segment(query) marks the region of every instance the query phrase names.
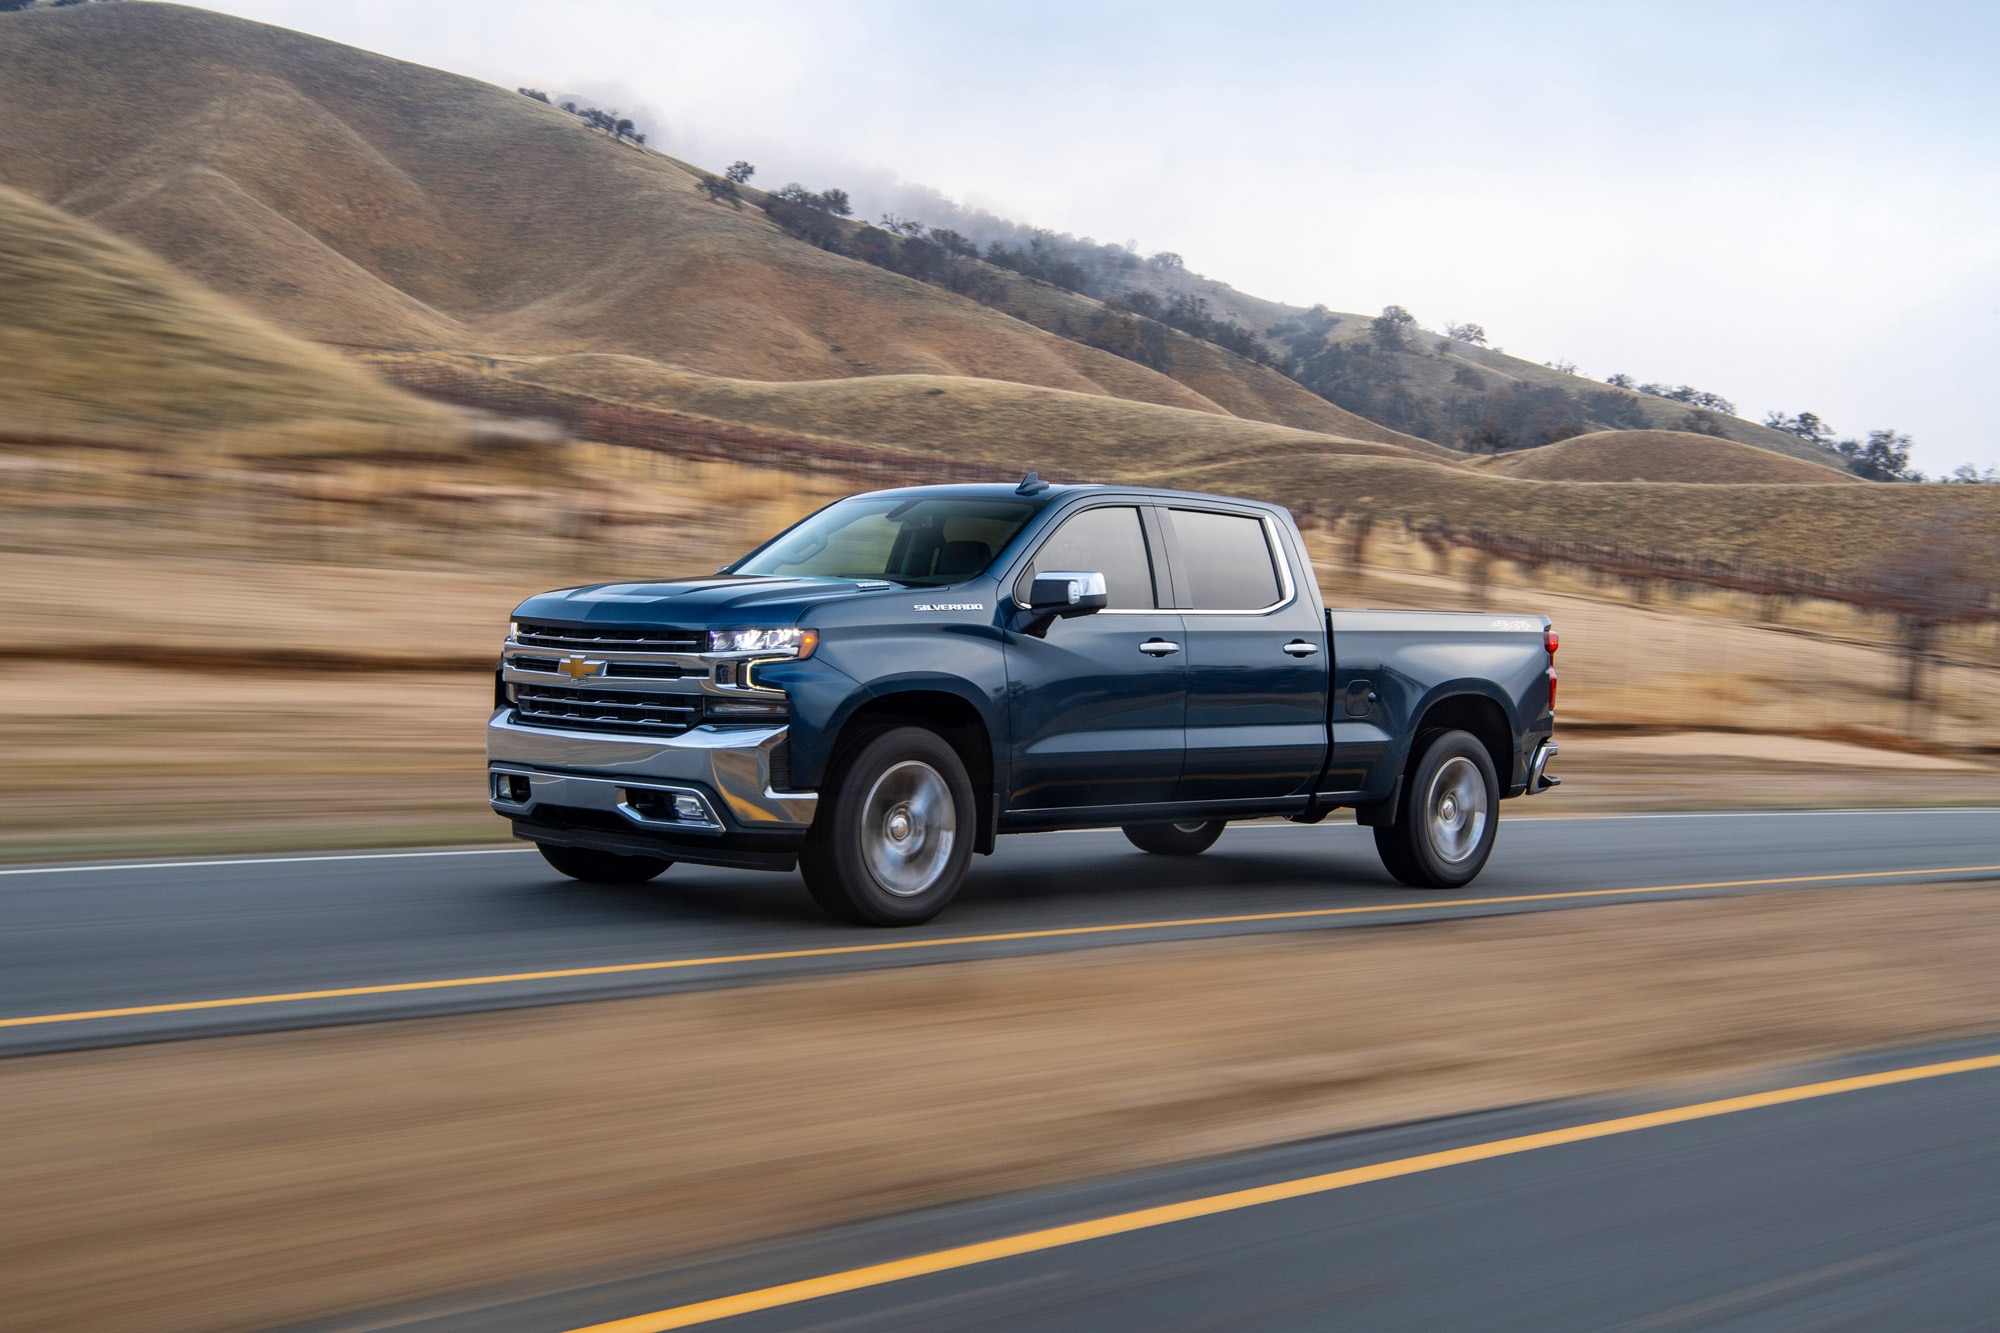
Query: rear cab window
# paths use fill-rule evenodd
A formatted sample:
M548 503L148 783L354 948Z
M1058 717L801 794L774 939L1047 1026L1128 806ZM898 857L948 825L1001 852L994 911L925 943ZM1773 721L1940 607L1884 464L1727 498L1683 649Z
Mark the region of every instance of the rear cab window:
M1172 507L1163 513L1172 526L1177 548L1177 565L1189 610L1204 611L1259 612L1270 610L1286 599L1266 523L1253 516Z

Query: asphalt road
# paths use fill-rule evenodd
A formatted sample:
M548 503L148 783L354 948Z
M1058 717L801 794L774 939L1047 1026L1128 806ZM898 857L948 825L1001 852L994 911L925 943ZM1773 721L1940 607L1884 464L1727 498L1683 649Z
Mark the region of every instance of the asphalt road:
M0 869L0 1054L463 1011L732 984L779 976L1194 936L1382 924L1456 916L1566 909L1645 899L1887 882L1940 873L1954 879L2000 878L2000 809L1506 820L1490 868L1469 888L1447 893L1406 890L1381 871L1369 831L1349 824L1238 826L1202 857L1180 860L1138 854L1116 831L1007 837L996 856L977 860L962 898L938 921L911 931L873 931L832 923L819 914L796 877L677 866L653 884L625 889L583 885L561 878L527 848ZM608 968L633 969L562 977L519 974ZM425 987L333 996L316 991L415 986ZM103 1013L141 1006L169 1006L162 1013Z
M323 1329L395 1328L417 1333L608 1333L598 1325L630 1319L618 1333L707 1325L739 1333L787 1330L1150 1331L1468 1329L1484 1333L1634 1330L1992 1330L2000 1311L2000 1045L1990 1040L1848 1060L1669 1100L1603 1099L1501 1111L1352 1134L1104 1181L904 1215L601 1286L502 1301L464 1295L432 1310L382 1311ZM1292 1196L1186 1217L1187 1212L1274 1187ZM748 1298L748 1313L707 1304ZM795 1287L831 1277L836 1291Z

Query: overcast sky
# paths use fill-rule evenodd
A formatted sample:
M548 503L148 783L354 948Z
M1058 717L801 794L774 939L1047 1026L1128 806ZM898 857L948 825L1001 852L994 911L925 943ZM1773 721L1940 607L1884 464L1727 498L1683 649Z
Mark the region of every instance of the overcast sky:
M1890 426L1917 437L1916 461L1934 474L1964 462L2000 467L2000 46L2000 3L1728 4L1175 3L667 2L663 0L225 0L212 7L502 83L582 92L635 114L666 150L716 169L741 156L759 165L757 184L839 185L876 198L897 177L1034 225L1184 254L1189 267L1270 299L1366 312L1400 302L1428 326L1475 319L1512 354L1711 389L1749 415L1813 409L1847 435Z

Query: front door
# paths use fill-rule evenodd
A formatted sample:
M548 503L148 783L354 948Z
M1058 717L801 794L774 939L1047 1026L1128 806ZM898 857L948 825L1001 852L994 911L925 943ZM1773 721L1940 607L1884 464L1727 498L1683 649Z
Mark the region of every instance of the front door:
M1106 611L1053 622L1044 638L1012 633L1006 643L1013 745L1008 809L1018 811L1135 805L1170 801L1180 775L1185 744L1186 663L1181 616L1160 608L1165 563L1155 559L1138 506L1110 504L1071 514L1044 542L1015 586L1015 601L1025 604L1027 585L1037 570L1103 573L1110 601Z
M1187 756L1176 798L1185 801L1276 798L1308 792L1327 752L1325 715L1329 648L1323 619L1301 586L1309 571L1294 573L1275 527L1259 515L1169 507L1161 511L1173 542L1174 564L1184 616L1188 661Z

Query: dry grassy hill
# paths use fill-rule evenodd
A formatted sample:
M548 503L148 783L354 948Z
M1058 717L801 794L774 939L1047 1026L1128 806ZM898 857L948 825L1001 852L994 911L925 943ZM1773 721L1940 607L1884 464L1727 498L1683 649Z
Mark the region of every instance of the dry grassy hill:
M0 188L0 366L0 434L33 437L179 431L262 431L268 439L335 426L358 428L379 444L383 435L441 434L444 411L380 384L345 359L282 332L231 305L142 251L15 191Z
M502 372L523 382L589 394L599 399L853 442L889 444L936 451L949 457L1072 476L1115 475L1132 470L1182 466L1191 460L1233 451L1375 456L1466 465L1428 447L1421 453L1395 445L1336 437L1260 421L992 380L936 375L896 375L779 383L708 376L631 357L585 354L504 366Z
M1794 568L1842 576L1859 574L1876 567L1885 555L1950 540L1984 579L2000 581L2000 487L1977 486L1738 484L1538 481L1388 458L1273 455L1190 462L1159 475L1161 480L1193 489L1252 494L1288 503L1310 520L1362 513L1463 532L1481 531L1639 549L1673 555Z
M1164 374L1056 334L1102 310L1076 294L1010 275L994 308L796 240L756 207L730 208L702 197L692 168L594 132L574 117L502 89L262 25L170 5L126 3L0 14L0 181L96 221L284 327L381 362L447 362L498 387L541 390L672 427L646 439L664 452L708 423L776 436L767 468L892 472L902 462L1041 468L1060 479L1140 479L1265 496L1324 519L1350 513L1826 569L1856 569L1947 508L1987 547L2000 524L2000 489L1607 482L1586 486L1478 470L1454 452L1375 426L1211 345L1175 334ZM140 402L144 374L109 378L88 329L29 354L62 361L71 388L45 396L160 421L223 393L186 378ZM1487 371L1531 387L1588 382L1424 335L1397 356L1448 385ZM352 395L347 415L421 411L298 343L254 335L321 395ZM505 503L546 526L554 489L522 474L510 478ZM99 239L79 264L115 286L143 257ZM605 481L562 523L597 523L620 486ZM175 298L215 326L226 306L182 282ZM91 319L92 299L62 294L38 301ZM1343 319L1335 339L1365 337L1365 320ZM271 417L250 386L238 411ZM1776 480L1736 455L1740 477ZM485 523L465 501L453 522ZM815 463L817 441L847 452Z
M1483 467L1486 471L1523 479L1588 482L1668 482L1722 484L1868 484L1844 470L1693 432L1632 430L1593 433L1564 440L1548 446L1499 456Z
M574 117L500 88L263 25L177 6L132 3L0 15L0 181L96 221L296 333L341 346L513 355L613 352L727 377L793 382L876 375L946 375L989 379L1269 421L1325 432L1396 438L1276 376L1190 339L1166 375L928 285L798 243L756 209L722 207L700 196L692 168L594 132Z
M1476 347L1416 330L1405 351L1379 356L1372 385L1338 378L1320 386L1346 408L1379 416L1378 429L1389 430L1381 421L1398 421L1435 439L1461 445L1486 425L1516 436L1513 447L1542 441L1546 429L1568 415L1589 430L1617 428L1677 429L1685 427L1693 410L1686 404L1585 378L1490 348ZM1106 296L1199 299L1210 316L1261 337L1274 356L1310 355L1311 340L1303 353L1295 338L1320 313L1263 299L1187 269L1148 263L1096 269L1093 289ZM1742 418L1702 410L1692 413L1701 430L1769 451L1837 467L1841 462L1831 451ZM1374 353L1371 315L1329 311L1334 326L1324 333L1333 344ZM1518 400L1531 394L1544 400L1532 411L1518 412ZM1551 409L1550 395L1571 400L1572 407ZM1079 241L1077 254L1090 248Z

